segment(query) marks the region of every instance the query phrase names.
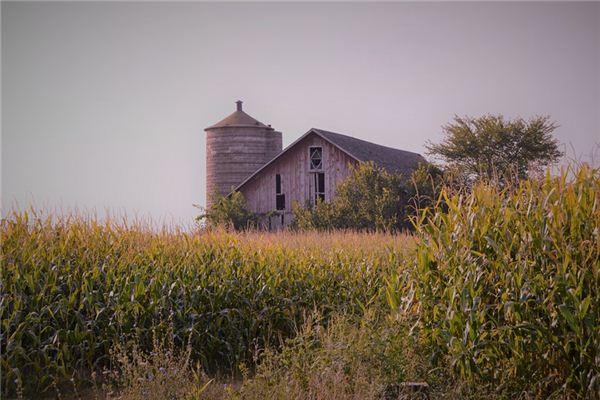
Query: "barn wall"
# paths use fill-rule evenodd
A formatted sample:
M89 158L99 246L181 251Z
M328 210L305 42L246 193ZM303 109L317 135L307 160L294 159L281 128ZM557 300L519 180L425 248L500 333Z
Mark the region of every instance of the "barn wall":
M330 201L335 195L335 189L337 184L350 174L349 164L357 164L355 160L331 144L315 134L310 134L272 164L263 170L243 186L240 190L244 196L249 210L260 213L264 213L276 210L275 174L281 174L282 192L285 196L284 225L288 225L292 218L292 203L295 201L303 205L310 199L311 189L311 175L309 160L309 146L321 146L323 150L323 171L325 175L325 200ZM271 223L272 229L281 226L281 216L273 217Z

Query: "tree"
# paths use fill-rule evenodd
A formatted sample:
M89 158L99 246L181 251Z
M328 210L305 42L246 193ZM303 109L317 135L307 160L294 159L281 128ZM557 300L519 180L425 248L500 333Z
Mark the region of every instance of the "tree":
M214 195L214 201L210 208L205 210L203 214L196 218L199 221L206 221L209 226L223 226L237 230L240 230L259 227L260 215L247 210L245 199L242 193L236 191L227 196L218 195Z
M429 142L426 146L428 154L446 163L447 169L456 179L467 184L481 178L498 178L501 182L514 177L524 179L532 172L553 164L562 156L558 141L551 135L558 126L547 116L539 116L526 121L522 118L506 121L502 115L486 115L478 118L454 116L454 122L443 126L445 137L441 143L436 144Z
M319 201L315 206L303 208L297 204L293 206L296 227L303 229L352 229L373 231L377 230L392 231L407 228L408 224L405 217L406 197L406 192L403 185L403 177L376 166L372 161L360 165L352 171L351 175L337 186L335 199L328 203Z

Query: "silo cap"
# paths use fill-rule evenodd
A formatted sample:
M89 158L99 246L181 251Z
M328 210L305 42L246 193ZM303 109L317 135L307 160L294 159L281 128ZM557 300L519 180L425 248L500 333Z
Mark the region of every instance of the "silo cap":
M261 128L265 128L269 130L273 130L273 128L262 123L252 117L246 113L242 109L242 101L238 100L236 103L236 111L217 123L204 129L226 128L229 127L246 127Z

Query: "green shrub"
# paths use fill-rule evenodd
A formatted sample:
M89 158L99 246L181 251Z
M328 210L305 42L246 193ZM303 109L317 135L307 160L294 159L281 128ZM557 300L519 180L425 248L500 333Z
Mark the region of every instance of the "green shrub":
M421 338L431 347L434 362L449 362L455 372L473 385L487 385L497 392L511 397L524 393L540 398L556 395L598 399L600 392L600 171L584 165L576 171L563 171L557 178L547 175L544 179L523 181L514 187L501 189L488 184L477 184L470 194L444 197L448 212L438 209L433 215L417 221L417 228L422 237L417 248L417 264L410 277L404 277L411 291L403 293L415 299L412 309L419 312Z
M210 226L223 226L227 228L232 228L236 230L254 229L260 225L261 216L248 210L246 207L245 199L242 193L236 191L227 196L213 195L213 203L210 208L206 209L204 213L197 218L198 221L205 222Z
M312 207L301 207L297 204L293 206L295 217L295 226L301 229L316 229L320 230L349 229L367 231L395 231L408 228L405 212L407 201L406 191L404 186L405 182L401 175L389 172L371 162L366 162L353 169L350 176L338 184L335 197L329 202L319 202Z

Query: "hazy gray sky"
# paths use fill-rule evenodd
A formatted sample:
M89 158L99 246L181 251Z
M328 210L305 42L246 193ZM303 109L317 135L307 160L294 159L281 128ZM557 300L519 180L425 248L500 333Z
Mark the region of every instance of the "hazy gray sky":
M440 126L450 121L454 114L477 116L486 113L501 113L508 117L548 114L561 125L556 133L561 142L572 145L578 155L587 155L600 138L600 3L95 3L2 3L2 205L5 210L17 202L22 208L34 201L37 207L94 210L102 214L105 209L188 222L197 212L192 203L205 204L205 136L203 129L231 113L240 98L249 114L283 132L284 147L313 126L342 133L377 143L423 153L425 140L440 140Z

